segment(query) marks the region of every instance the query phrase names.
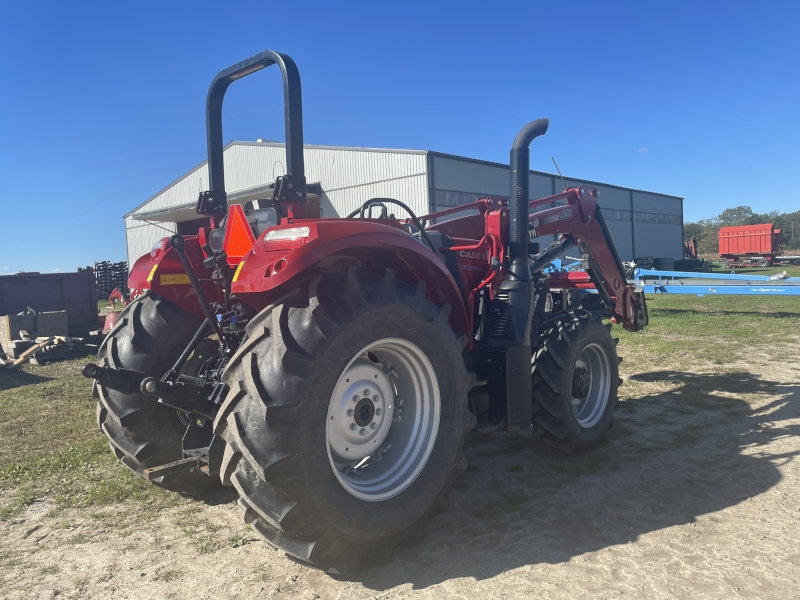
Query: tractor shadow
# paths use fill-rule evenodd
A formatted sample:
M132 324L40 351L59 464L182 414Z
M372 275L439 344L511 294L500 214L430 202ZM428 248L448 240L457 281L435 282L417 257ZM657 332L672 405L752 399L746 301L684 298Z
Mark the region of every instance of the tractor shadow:
M471 465L454 480L451 509L429 523L425 542L399 550L392 561L381 567L366 568L347 579L356 579L375 591L410 583L420 589L455 578L470 577L481 580L524 565L563 563L578 555L636 540L641 535L672 526L692 523L698 516L718 511L769 490L782 478L777 466L791 460L800 450L781 454L767 447L773 440L800 435L800 385L767 381L748 373L709 375L662 371L633 376L633 381L662 384L667 391L621 402L616 424L605 445L584 456L572 457L551 451L529 434L469 434L464 448Z
M51 380L54 378L31 373L21 370L12 370L4 367L0 367L0 391L2 391L36 384Z
M668 315L673 316L696 315L700 313L722 317L745 317L751 320L755 314L760 318L789 319L795 319L799 316L797 312L786 312L766 310L747 311L725 310L721 310L708 308L705 310L698 310L697 308L685 309L659 307L652 310L654 314Z

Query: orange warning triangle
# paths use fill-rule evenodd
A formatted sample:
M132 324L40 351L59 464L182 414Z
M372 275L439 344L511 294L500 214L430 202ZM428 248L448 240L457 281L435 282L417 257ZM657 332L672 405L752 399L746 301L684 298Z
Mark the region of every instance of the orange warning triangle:
M245 215L244 211L240 205L235 204L230 206L226 227L226 231L223 245L223 249L227 256L229 263L236 264L251 250L255 243L255 237Z

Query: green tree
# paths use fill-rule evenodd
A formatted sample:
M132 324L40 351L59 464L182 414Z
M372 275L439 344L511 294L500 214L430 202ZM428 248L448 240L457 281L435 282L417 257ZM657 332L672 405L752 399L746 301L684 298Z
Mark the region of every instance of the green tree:
M747 225L759 223L759 216L748 206L738 206L738 207L726 209L716 218L722 226L726 226Z

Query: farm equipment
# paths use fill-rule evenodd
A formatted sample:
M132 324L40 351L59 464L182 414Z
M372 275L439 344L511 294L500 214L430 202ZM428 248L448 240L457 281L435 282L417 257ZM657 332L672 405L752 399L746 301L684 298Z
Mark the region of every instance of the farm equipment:
M775 229L773 223L752 225L724 227L720 229L718 237L719 253L722 259L735 266L755 266L766 267L774 264L781 251L782 233L781 229Z
M108 297L108 302L112 309L116 308L116 303L119 302L123 308L127 307L130 303L141 295L141 290L132 289L130 295L123 292L119 287L115 287Z
M644 292L652 294L688 294L700 296L725 295L800 295L800 277L788 277L786 271L770 275L757 275L729 273L705 273L634 269L633 280L642 286Z
M268 50L219 73L210 86L207 102L209 190L200 194L196 211L210 220L196 235L164 237L132 269L128 287L145 292L125 309L98 352L100 362L83 367L98 399L98 423L118 458L139 476L170 489L199 494L215 476L237 489L243 518L272 545L300 561L331 572L345 572L366 556L385 550L420 531L426 521L448 507L448 487L455 471L467 467L461 447L467 432L534 430L549 446L580 454L600 443L613 423L619 383L616 341L610 336L611 322L635 332L647 326L645 295L630 285L598 205L598 189L586 185L538 200L529 201L529 144L548 129L547 118L531 122L520 130L511 149L510 198L493 197L419 217L400 200L374 197L344 219L323 218L306 202L300 78L294 62L286 55ZM224 95L231 82L273 64L282 72L285 104L286 174L277 178L272 198L229 207L225 189L221 111ZM587 270L545 273L547 266L572 247L582 253ZM543 251L530 238L555 234L557 240Z
M684 259L697 259L697 242L696 238L692 237L688 241L684 241Z

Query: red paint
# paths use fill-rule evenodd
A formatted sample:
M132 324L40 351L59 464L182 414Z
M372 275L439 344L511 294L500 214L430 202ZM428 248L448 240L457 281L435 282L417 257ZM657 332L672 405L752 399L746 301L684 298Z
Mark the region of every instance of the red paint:
M138 259L132 268L128 283L128 288L142 290L152 290L200 318L204 318L204 314L193 290L188 282L176 284L169 283L161 284L161 276L186 275L175 250L169 247L154 258L148 254ZM201 287L209 302L223 301L222 287L211 278L211 272L202 264L205 256L200 247L197 236L184 236L186 254L201 283ZM152 272L152 268L157 265L156 271ZM148 281L151 273L153 273L152 279Z
M742 257L762 257L772 259L781 252L782 233L780 229L774 229L773 223L743 226L722 227L719 232L718 244L720 256L727 259L734 259Z
M469 333L467 312L455 281L437 256L426 246L410 236L398 221L363 219L284 219L280 225L269 231L301 226L310 227L307 241L296 248L273 250L271 243L264 244L265 231L244 259L244 263L230 291L255 309L262 309L279 296L309 268L342 268L350 266L383 266L394 269L400 277L411 281L420 280L425 281L427 294L434 303L448 302L451 306L450 322L457 333Z
M111 311L106 313L105 317L103 321L103 331L105 332L109 331L114 328L116 324L121 311Z
M479 213L457 217L428 227L432 231L438 231L452 239L452 246L436 249L442 254L455 253L456 281L443 260L425 244L409 234L401 222L394 220L362 219L305 219L292 217L303 213L302 206L291 204L288 214L272 232L294 227L308 227L308 235L300 238L266 241L266 231L256 240L240 206L231 205L224 246L230 265L240 265L230 293L257 310L263 309L293 286L313 273L356 266L373 266L393 269L401 279L425 282L427 296L436 304L450 303L450 323L456 332L468 335L468 346L473 347L472 332L481 289L485 289L492 299L505 278L510 215L506 199L491 197L421 217L430 221L468 211ZM534 236L569 234L600 267L602 283L613 302L612 320L623 324L626 329L637 330L638 304L633 286L627 285L601 226L594 217L597 200L595 188L583 186L528 203L531 209L565 199L567 204L528 215ZM140 258L133 267L128 287L152 290L201 317L202 313L190 285L180 279L170 281L170 276L185 274L174 250L168 248L161 252ZM211 274L202 263L209 230L201 229L197 235L185 237L186 253L210 302L223 301L221 282L210 279ZM552 288L590 289L593 285L587 273L551 273L549 283Z

